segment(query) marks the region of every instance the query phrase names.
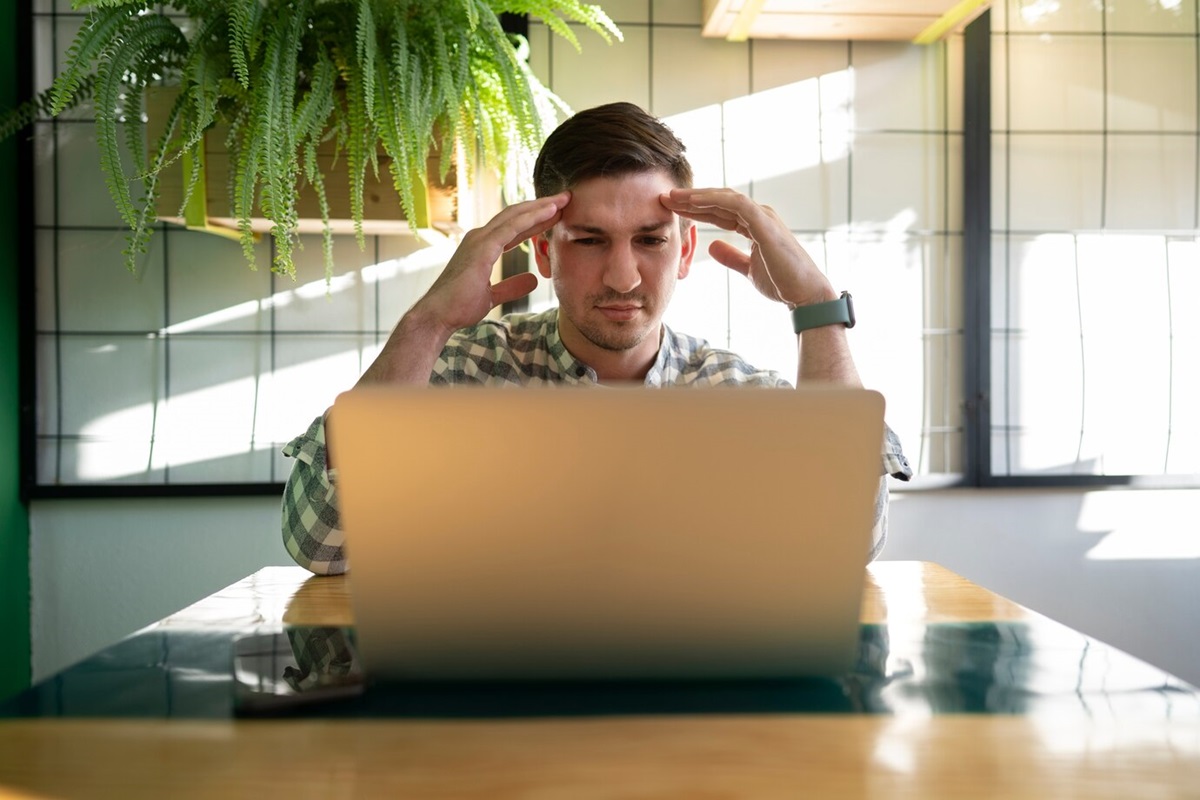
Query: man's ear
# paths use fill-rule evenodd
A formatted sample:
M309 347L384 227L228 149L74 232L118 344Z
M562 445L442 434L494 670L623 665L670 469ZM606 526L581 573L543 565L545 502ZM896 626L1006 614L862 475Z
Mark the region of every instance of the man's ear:
M677 278L681 279L685 278L689 273L691 264L695 254L697 242L697 226L693 223L688 225L687 231L683 233L682 238L681 256Z
M551 273L550 260L548 254L548 250L550 243L549 236L552 231L547 231L533 237L531 241L539 274L544 278L548 279L551 278Z

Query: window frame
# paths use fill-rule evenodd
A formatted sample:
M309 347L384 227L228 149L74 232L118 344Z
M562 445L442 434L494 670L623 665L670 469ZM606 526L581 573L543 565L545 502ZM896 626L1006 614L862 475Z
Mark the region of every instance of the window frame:
M992 251L992 84L991 65L992 30L990 8L964 29L964 180L963 317L965 322L963 375L964 385L964 473L956 484L968 488L1200 488L1200 475L1086 474L1003 475L992 472L992 434L991 399L993 395L991 363L992 329L991 311Z

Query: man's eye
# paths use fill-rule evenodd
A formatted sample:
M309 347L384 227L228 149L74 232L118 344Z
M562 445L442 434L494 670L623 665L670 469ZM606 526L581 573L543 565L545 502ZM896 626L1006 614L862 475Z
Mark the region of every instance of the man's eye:
M572 239L573 243L587 246L597 244L601 241L599 239L592 237L582 237L573 240Z
M667 239L663 237L644 237L642 240L643 245L653 247L661 246L667 243Z

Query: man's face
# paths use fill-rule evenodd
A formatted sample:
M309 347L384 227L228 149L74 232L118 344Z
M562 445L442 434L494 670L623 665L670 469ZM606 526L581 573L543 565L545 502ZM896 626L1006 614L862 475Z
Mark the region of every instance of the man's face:
M661 320L679 278L686 277L695 249L695 227L689 225L683 234L678 217L659 202L660 195L676 187L664 171L587 179L571 189L571 199L563 211L561 220L548 232L534 241L539 274L552 279L560 306L560 327L564 342L574 354L587 362L589 351L621 352L651 359L658 351Z

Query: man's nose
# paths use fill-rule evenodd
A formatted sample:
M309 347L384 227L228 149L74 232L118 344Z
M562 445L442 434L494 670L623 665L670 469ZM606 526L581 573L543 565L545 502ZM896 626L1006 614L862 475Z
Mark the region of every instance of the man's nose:
M630 245L621 245L613 248L604 273L604 285L617 293L629 293L638 287L642 281L636 255Z

